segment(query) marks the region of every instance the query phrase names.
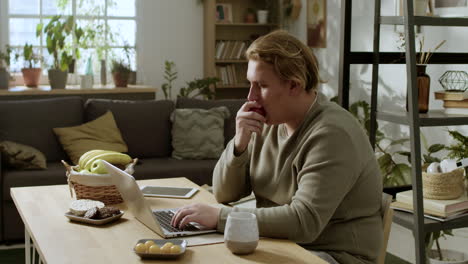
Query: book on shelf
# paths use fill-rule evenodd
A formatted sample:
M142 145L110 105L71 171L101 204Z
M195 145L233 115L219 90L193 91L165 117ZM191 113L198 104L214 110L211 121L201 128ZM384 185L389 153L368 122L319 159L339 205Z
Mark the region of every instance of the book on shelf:
M441 90L443 91L438 91L434 92L435 94L435 99L442 100L461 101L468 99L468 90L466 90L463 92L455 92L445 91Z
M456 199L446 200L439 200L429 199L423 198L423 203L425 210L431 210L438 213L448 215L451 213L457 212L465 210L468 210L468 200L466 192L463 195ZM407 204L413 204L413 193L412 189L407 191L396 193L396 201Z
M425 209L424 212L424 216L427 218L443 222L446 221L452 220L458 218L468 216L468 209L456 212L451 213L445 216L442 216L437 212L430 210ZM405 203L402 203L397 201L392 203L391 203L390 207L395 210L411 213L413 213L413 206Z
M446 108L444 109L444 113L450 115L468 115L468 108L454 108L450 107L452 108Z
M464 100L460 100L462 101L454 100L444 100L443 106L446 108L468 108L468 99Z

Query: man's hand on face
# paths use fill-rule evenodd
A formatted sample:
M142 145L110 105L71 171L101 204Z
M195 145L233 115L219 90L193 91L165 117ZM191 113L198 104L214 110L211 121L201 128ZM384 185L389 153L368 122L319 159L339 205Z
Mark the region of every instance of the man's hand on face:
M236 120L236 133L234 142L235 146L234 150L236 155L242 154L246 149L250 140L252 133L256 133L261 134L263 125L266 121L265 115L266 113L263 107L258 103L254 101L248 101L243 105L237 113Z

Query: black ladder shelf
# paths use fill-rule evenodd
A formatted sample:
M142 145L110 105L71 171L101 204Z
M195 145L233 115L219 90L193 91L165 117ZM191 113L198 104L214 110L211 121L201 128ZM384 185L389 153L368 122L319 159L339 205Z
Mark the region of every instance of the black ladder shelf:
M447 229L463 228L468 226L468 216L444 222L436 221L424 218L423 209L421 166L420 127L440 126L468 125L468 116L447 115L440 111L430 111L426 114L418 114L418 95L416 81L416 60L414 27L418 25L423 26L447 26L468 27L468 18L446 18L413 16L413 1L404 1L404 16L381 16L381 0L375 0L374 33L373 52L352 52L350 48L351 38L351 22L352 0L341 0L342 13L340 71L339 103L345 108L349 108L349 73L351 64L372 64L371 117L371 131L370 140L374 146L377 119L409 126L410 130L412 181L414 214L395 211L394 216L394 222L412 230L414 234L416 263L425 264L426 256L424 238L426 233ZM408 95L408 112L394 113L377 111L377 100L379 64L405 63L407 71L407 88L411 91ZM406 44L404 59L400 59L403 54L396 52L380 52L379 42L381 25L404 25ZM435 53L431 59L431 64L468 64L468 53Z

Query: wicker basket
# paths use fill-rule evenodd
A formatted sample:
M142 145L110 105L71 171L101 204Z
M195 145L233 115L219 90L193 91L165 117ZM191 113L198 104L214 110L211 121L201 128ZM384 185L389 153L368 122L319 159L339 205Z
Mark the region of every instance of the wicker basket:
M464 183L464 168L460 168L450 172L444 173L430 173L422 172L423 192L423 197L429 199L442 200L455 199L459 197L463 194L465 190Z
M67 180L70 190L71 197L73 197L73 189L76 195L76 199L88 199L100 201L107 205L122 203L123 200L117 188L113 183L109 174L84 174L77 171L76 170L78 166L72 166L62 160L62 162L66 169ZM127 165L125 171L130 174L133 174L135 165L138 159L134 159L133 162Z

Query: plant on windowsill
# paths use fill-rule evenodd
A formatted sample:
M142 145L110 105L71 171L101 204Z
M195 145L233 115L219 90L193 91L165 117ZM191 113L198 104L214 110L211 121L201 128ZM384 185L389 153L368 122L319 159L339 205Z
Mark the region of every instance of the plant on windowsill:
M128 80L128 84L136 84L137 72L131 69L131 65L132 65L130 56L135 53L135 49L132 47L127 43L126 42L123 48L124 52L127 62L128 66L130 67L130 71Z
M24 59L28 66L24 68L21 69L23 76L24 82L27 87L36 88L38 87L39 81L41 74L42 70L40 66L40 62L42 61L41 57L37 54L35 54L33 48L32 44L25 43L23 50L23 55Z
M63 21L61 16L54 16L45 27L42 23L37 24L36 34L39 38L42 32L46 35L46 44L48 53L52 55L54 59L52 68L48 70L49 80L52 89L64 89L67 81L67 77L69 66L74 60L72 52L66 48L66 41L72 41L73 35L78 42L83 32L81 29L77 28L73 16L70 16Z
M111 70L113 77L114 83L116 87L127 87L129 75L131 71L130 66L127 64L122 60L112 59L111 64Z

